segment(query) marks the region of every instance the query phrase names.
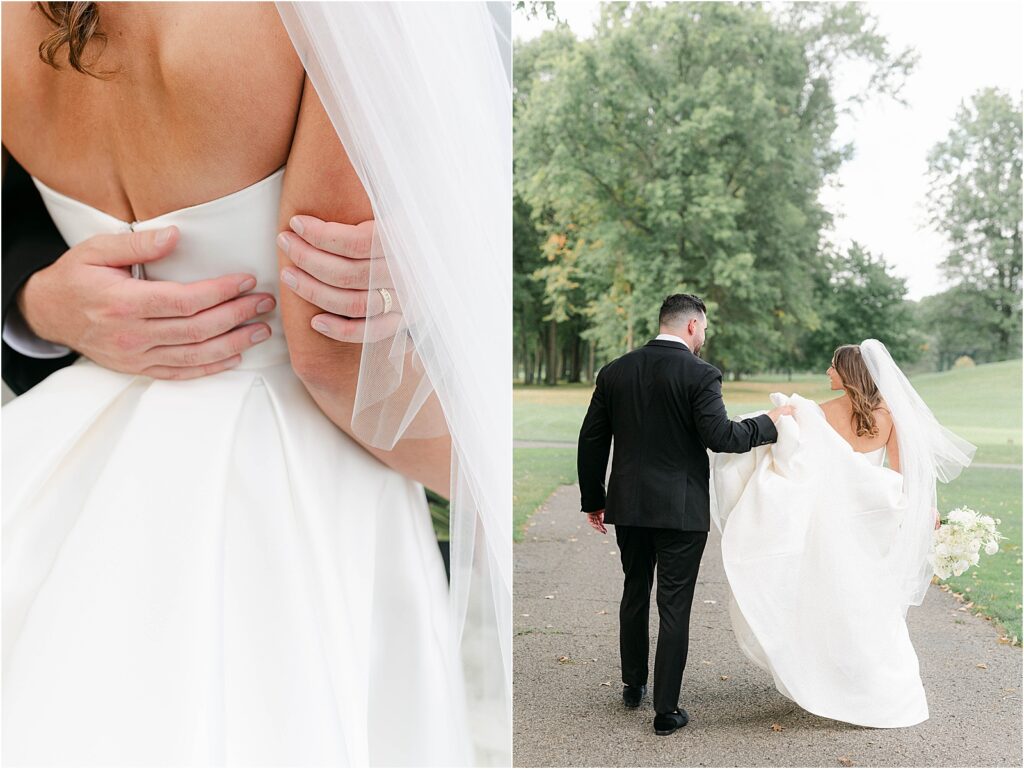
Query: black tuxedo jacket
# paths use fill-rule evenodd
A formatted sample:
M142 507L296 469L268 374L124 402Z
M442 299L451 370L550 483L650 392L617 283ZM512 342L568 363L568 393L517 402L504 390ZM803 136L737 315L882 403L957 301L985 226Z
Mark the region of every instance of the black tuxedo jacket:
M2 207L0 227L0 263L2 267L2 317L5 321L20 289L32 274L56 261L68 248L53 222L38 191L27 172L12 158L8 158L2 186ZM3 342L0 369L4 381L17 394L26 391L58 369L71 364L77 357L76 353L54 359L36 359L20 354Z
M716 452L740 453L777 440L777 430L767 414L740 421L730 421L721 395L722 373L690 351L684 344L665 340L654 340L606 365L598 374L595 390L579 436L577 464L584 513L605 509L605 523L695 531L709 531L710 524L708 448ZM605 483L610 446L614 436L614 453L607 493Z

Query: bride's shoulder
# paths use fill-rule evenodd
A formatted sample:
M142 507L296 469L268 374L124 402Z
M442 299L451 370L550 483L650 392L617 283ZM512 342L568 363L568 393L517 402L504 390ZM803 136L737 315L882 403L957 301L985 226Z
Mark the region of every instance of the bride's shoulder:
M873 409L873 415L879 427L885 430L892 425L893 421L891 413L887 405L883 400Z
M826 401L821 402L817 404L821 410L827 414L841 410L843 407L843 402L846 396L839 396L839 397Z

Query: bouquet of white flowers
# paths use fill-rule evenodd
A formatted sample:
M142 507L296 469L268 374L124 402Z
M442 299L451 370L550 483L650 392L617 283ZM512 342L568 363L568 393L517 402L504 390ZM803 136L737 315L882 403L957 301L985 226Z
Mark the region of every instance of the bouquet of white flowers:
M986 554L990 555L999 551L998 540L1007 538L997 533L996 526L1001 521L986 515L980 515L972 509L961 507L951 511L942 525L934 532L932 550L928 557L936 575L941 579L946 579L952 576L959 576L972 566L977 565L980 559L980 551L983 547Z

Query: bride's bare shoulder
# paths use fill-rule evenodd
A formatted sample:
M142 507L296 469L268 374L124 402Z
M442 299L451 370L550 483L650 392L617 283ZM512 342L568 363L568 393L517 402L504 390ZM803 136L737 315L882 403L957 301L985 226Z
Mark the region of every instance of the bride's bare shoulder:
M842 410L845 396L840 396L836 398L818 403L818 405L826 415Z
M873 415L878 426L882 434L888 434L889 430L893 424L892 415L886 403L882 400L873 410Z

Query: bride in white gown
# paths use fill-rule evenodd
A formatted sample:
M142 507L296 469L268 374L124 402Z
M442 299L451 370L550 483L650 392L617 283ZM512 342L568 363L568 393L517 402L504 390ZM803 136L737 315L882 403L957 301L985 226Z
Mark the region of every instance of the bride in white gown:
M834 389L845 394L820 406L798 395L773 394L772 403L794 405L794 417L780 420L778 442L743 455L711 454L712 514L722 533L722 556L732 595L730 614L736 638L746 657L771 674L778 691L815 715L869 727L907 727L928 719L928 708L917 659L906 625L906 608L922 601L932 574L927 559L932 530L936 527L935 482L952 480L971 460L975 448L941 427L878 340L838 348L828 373Z
M266 316L272 338L244 352L235 368L195 380L166 381L115 372L82 357L3 409L3 764L18 765L460 765L498 758L509 735L496 711L481 754L479 729L470 726L457 633L468 599L451 602L421 485L385 465L326 417L292 368L280 310ZM184 194L181 158L158 155L168 142L146 149L144 132L112 153L82 134L99 176L116 179L118 158L136 159L128 174L150 215L136 219L105 212L109 193L66 194L58 190L89 188L65 172L48 140L75 125L106 125L87 98L72 101L52 130L31 134L25 117L5 129L5 144L27 169L48 179L32 178L69 246L99 234L177 226L181 240L171 256L146 267L147 279L190 282L233 271L249 273L286 308L289 299L278 287L277 234L296 169L317 166L311 145L285 147L288 164L235 191L166 211L166 201ZM203 10L191 10L145 30L162 48L170 113L202 131L228 117L238 135L176 148L194 169L218 169L223 177L245 176L254 156L276 154L279 111L253 110L255 81L221 94L219 105L202 102L217 87L217 63L231 60L202 45L231 10L221 7L201 31ZM501 408L477 423L498 445L493 459L459 415L483 400L450 384L435 390L458 447L479 452L459 459L453 478L453 516L473 510L469 525L489 557L495 608L476 624L500 623L504 585L491 514L479 502L488 463L503 465ZM404 312L418 322L419 373L435 374L429 346L448 332L434 328L413 291L401 291L410 266L399 259L391 267ZM275 57L282 35L275 11L268 27L240 12L249 56ZM485 335L495 326L482 317L476 326L499 361L490 366L471 344L480 386L504 375L505 347ZM469 271L481 298L505 319L500 286ZM500 653L465 669L487 681L503 678ZM379 221L389 176L379 167L368 194ZM471 257L493 272L488 244L469 223L466 237L478 237ZM425 398L422 385L400 428L390 429L392 446ZM353 157L359 172L373 157L364 133ZM198 41L161 33L178 28L195 30ZM128 90L146 124L147 98ZM301 50L302 65L323 68L326 63ZM231 70L231 79L260 76L255 68ZM292 15L288 33L300 41L302 21ZM223 110L205 122L196 106ZM46 73L46 83L82 74ZM500 487L484 489L498 499L512 498ZM453 563L453 588L467 589ZM105 53L127 51L109 37ZM188 78L203 78L211 87L188 86ZM379 228L394 238L396 226L390 221ZM430 237L416 244L429 254ZM399 258L408 243L393 243ZM320 90L326 107L333 92Z

